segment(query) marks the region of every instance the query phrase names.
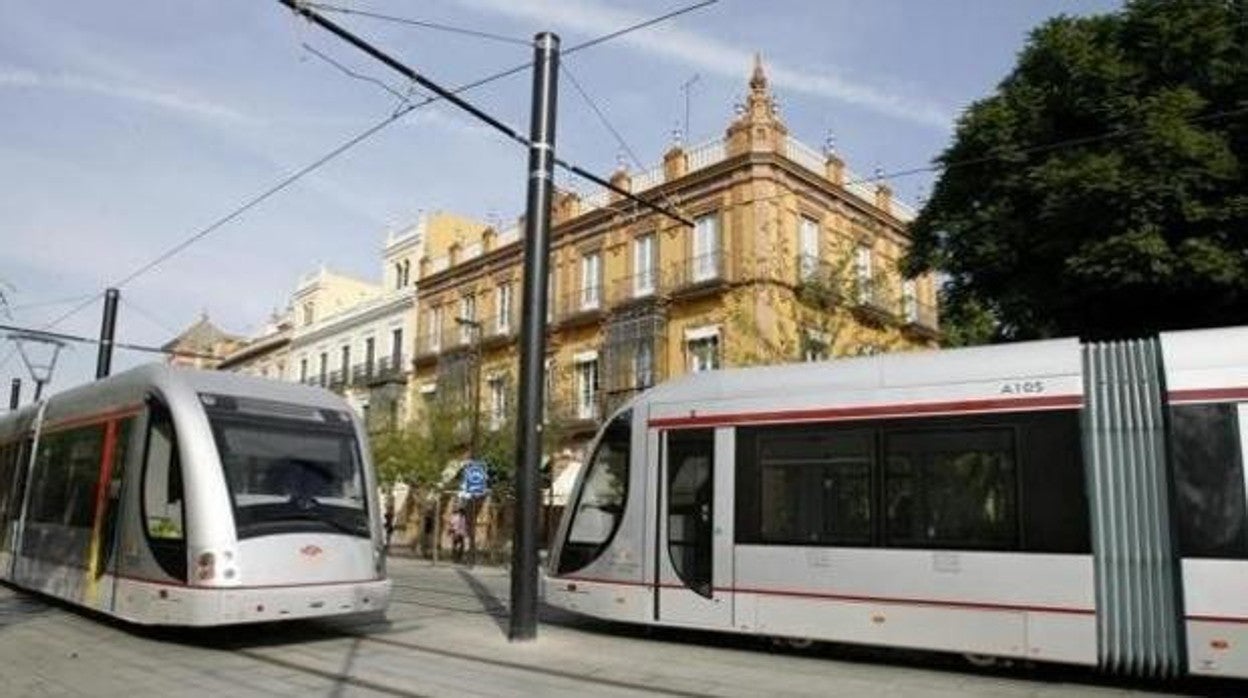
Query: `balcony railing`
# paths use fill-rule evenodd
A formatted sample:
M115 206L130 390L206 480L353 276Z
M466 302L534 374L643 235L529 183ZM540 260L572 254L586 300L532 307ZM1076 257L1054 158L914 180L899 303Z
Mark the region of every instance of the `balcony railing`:
M377 383L402 381L405 371L404 363L401 357L388 356L380 358L372 383Z
M612 283L609 301L610 306L616 306L629 303L635 300L655 298L663 294L666 290L665 281L657 266L650 270L617 279Z
M939 334L937 308L933 305L918 302L916 298L911 297L903 299L903 319L907 329L922 334L935 336Z
M579 288L573 291L562 294L555 304L555 322L562 323L582 319L587 319L598 316L604 310L606 302L600 285Z
M847 294L847 274L840 266L816 256L801 254L796 257L797 284L796 288L800 297L807 303L824 307L829 307L841 302Z
M669 287L672 292L676 292L717 285L727 281L726 257L722 249L693 256L675 263L669 268Z
M895 296L891 293L887 283L880 279L868 280L863 279L858 281L855 300L855 309L862 313L869 319L879 322L888 322L895 321L899 315L899 308Z
M372 379L375 374L375 362L362 362L353 366L351 373L351 383L354 385L367 385Z
M492 315L480 319L483 342L494 339L514 337L518 332L520 320L517 308L514 304L510 312L502 315Z
M415 343L415 353L417 360L426 357L436 355L441 349L443 345L441 333L425 333L417 336Z
M340 392L345 388L347 381L347 375L341 370L333 370L328 375L328 388L336 392Z

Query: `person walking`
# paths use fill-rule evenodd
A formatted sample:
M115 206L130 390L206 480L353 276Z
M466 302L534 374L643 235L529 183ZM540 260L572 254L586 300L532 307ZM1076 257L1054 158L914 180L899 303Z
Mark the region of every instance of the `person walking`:
M452 553L454 562L462 562L467 535L467 518L462 507L455 509L451 519Z

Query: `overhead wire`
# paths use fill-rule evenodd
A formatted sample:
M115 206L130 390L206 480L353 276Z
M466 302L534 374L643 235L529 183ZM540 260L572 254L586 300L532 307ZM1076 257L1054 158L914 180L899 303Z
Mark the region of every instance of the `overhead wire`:
M24 327L0 324L0 331L12 332L21 335L44 338L54 340L97 345L102 344L101 340L96 338ZM215 359L222 358L214 355L176 350L170 350L159 347L113 341L112 346L116 348L148 353L197 358Z
M168 250L111 285L118 288L134 280L241 215L268 198L285 189L298 180L332 160L356 145L366 140L412 111L442 99L454 98L459 94L527 70L532 65L531 61L486 76L451 89L439 87L435 94L417 102L410 103L366 129L262 192ZM572 53L601 43L608 38L613 38L652 25L662 17L615 31L605 37L600 37L569 48L564 54ZM684 10L665 14L663 18L672 17L718 0L708 0Z
M562 62L561 67L563 74L567 76L576 91L586 103L604 127L616 140L618 144L630 158L639 170L644 170L645 166L629 143L607 117L605 113L577 79L567 62ZM660 188L660 194L673 210L681 211L681 207L674 201L669 193Z
M47 307L54 307L60 305L65 305L82 301L88 299L93 299L99 294L85 294L75 296L45 301L35 302L8 306L9 311L18 312Z
M357 72L328 56L306 42L301 42L302 48L313 55L328 63L349 77L376 85L399 99L401 104L412 102L410 96L404 94L380 79Z
M119 288L148 272L279 192L415 110L439 100L442 96L434 95L417 102L409 102L375 124L353 136L321 157L248 200L232 211L192 234L184 240L109 286ZM608 41L713 3L719 0L707 0L612 32L570 47L562 53L567 55ZM531 60L464 84L449 91L453 95L472 90L492 82L523 72L532 66ZM49 330L82 311L104 294L97 293L86 297L84 301L44 326L44 330ZM0 368L4 367L17 353L14 347L0 362Z
M1121 129L1087 136L1075 137L1018 149L1010 152L996 155L989 155L946 163L936 162L930 165L883 173L868 177L862 177L847 181L844 185L874 183L879 181L935 172L1007 160L1014 157L1034 154L1134 136L1146 132L1144 127ZM1182 123L1194 124L1248 115L1248 106L1238 108L1213 112L1181 120Z
M162 320L153 313L145 309L125 296L119 296L121 303L129 309L134 311L152 324L167 332L171 335L177 335L178 331Z
M531 41L524 39L434 22L401 17L318 2L299 2L302 6L329 12L358 16L428 29L441 31L517 45L531 46Z
M515 129L444 87L338 25L313 11L299 0L278 0L298 14L399 73L409 80L422 86L516 142L527 147L532 147L532 143ZM693 225L692 221L681 215L664 209L651 201L642 198L625 189L621 188L573 163L554 156L552 160L555 165L591 181L656 212L670 217L686 225ZM683 8L667 15L676 16L716 1L707 0L701 3ZM641 23L646 26L653 24L653 20ZM584 45L595 45L595 41L591 40Z
M56 326L85 309L94 303L96 299L101 298L104 293L97 293L87 297L84 301L65 313L43 326L43 330L48 330ZM3 369L18 353L18 347L14 346L3 359L0 359L0 369Z

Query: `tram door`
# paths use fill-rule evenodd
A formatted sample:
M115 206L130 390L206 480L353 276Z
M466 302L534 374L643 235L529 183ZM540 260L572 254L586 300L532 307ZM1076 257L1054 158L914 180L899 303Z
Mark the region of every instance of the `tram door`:
M663 468L660 473L656 557L656 620L699 627L728 627L733 623L733 566L732 561L733 519L732 460L734 432L730 429L679 429L660 433Z

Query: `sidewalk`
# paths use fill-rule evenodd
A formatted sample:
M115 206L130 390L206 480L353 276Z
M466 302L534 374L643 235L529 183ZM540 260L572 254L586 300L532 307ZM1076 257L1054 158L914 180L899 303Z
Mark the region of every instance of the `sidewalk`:
M1150 696L1155 689L1182 689L1191 694L1244 695L1243 684L1204 690L1173 684L1138 684L1126 688L1089 672L1056 667L1033 671L976 672L954 657L877 656L869 650L820 647L804 652L776 649L764 638L614 624L543 608L536 641L512 644L506 640L508 573L499 567L473 567L397 557L389 561L394 594L386 622L358 619L283 623L210 629L146 629L93 616L0 586L0 696L39 696L141 698L175 695L220 698L432 696L911 696L925 698L1008 696Z
M1024 674L999 676L970 671L952 657L945 668L939 660L924 666L906 666L904 657L891 663L850 651L838 657L825 648L807 653L772 651L764 638L638 627L604 622L544 608L536 641L512 644L506 640L508 576L501 568L431 565L426 561L395 559L395 594L387 628L369 628L368 643L421 653L434 660L423 665L416 691L434 695L519 695L840 696L887 695L938 697L968 696L1137 695L1134 691L1082 682L1074 685L1053 680L1052 671L1038 681Z

